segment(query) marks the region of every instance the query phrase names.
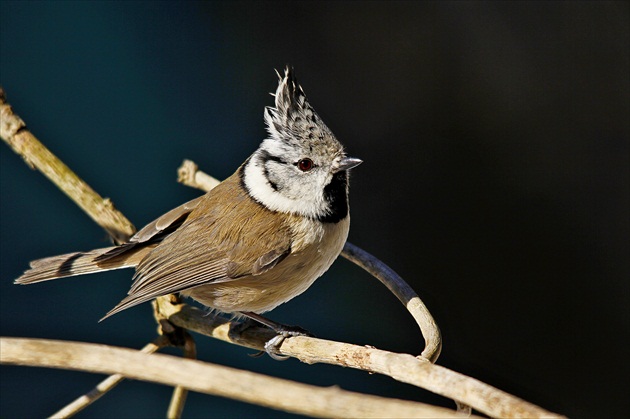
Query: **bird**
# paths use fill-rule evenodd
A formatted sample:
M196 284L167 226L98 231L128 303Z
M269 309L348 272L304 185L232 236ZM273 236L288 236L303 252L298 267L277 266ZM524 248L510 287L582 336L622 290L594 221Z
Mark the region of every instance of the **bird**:
M350 170L362 163L361 159L348 156L342 145L309 103L292 67L287 66L282 76L279 72L274 106L265 107L264 113L267 135L256 149L234 173L208 192L167 212L144 227L123 244L82 252L76 252L32 261L28 270L15 280L15 284L30 284L60 278L126 268L136 269L128 295L106 314L101 320L134 306L168 294L176 293L193 299L209 309L266 325L275 331L278 339L265 345L266 352L273 357L278 345L285 337L307 333L302 329L275 322L261 315L303 293L329 268L341 252L348 236L350 223L348 192Z

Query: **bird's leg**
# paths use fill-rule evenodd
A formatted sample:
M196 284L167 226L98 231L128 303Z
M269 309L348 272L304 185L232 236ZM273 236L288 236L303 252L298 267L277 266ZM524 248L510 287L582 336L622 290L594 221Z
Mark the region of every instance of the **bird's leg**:
M278 348L287 337L296 336L307 336L312 337L313 335L304 329L298 326L289 326L278 323L252 312L241 312L239 313L253 320L270 328L275 331L277 335L265 343L264 350L269 356L276 360L285 360L289 358L288 356L283 356L278 354ZM256 356L260 356L263 352L253 355Z

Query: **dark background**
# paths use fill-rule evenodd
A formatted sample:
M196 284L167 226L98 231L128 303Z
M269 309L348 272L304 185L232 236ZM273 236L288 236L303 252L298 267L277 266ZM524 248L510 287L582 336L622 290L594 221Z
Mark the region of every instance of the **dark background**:
M228 176L264 139L263 111L277 82L274 70L291 63L312 104L351 154L366 161L353 172L351 194L353 222L349 240L381 258L406 279L428 304L444 334L444 348L439 363L557 412L577 418L627 416L629 311L629 7L627 2L554 2L286 3L266 2L194 3L4 2L0 3L0 80L14 109L45 144L139 227L199 193L176 183L176 169L184 158L192 158L206 171L220 178ZM96 321L126 294L132 272L122 271L20 287L11 284L34 258L108 245L105 233L39 173L29 170L7 146L1 145L1 335L90 341L139 348L155 337L155 326L147 303L100 323ZM321 337L416 354L424 347L413 320L380 283L342 259L307 292L269 314L274 320L305 327ZM251 351L197 336L200 359L319 385L453 406L450 401L382 376L337 367L248 358ZM1 417L39 417L50 414L90 388L103 377L85 373L5 366L1 367ZM83 417L164 417L171 391L166 387L129 380L78 416ZM284 413L204 395L190 394L184 414L188 417L289 417Z

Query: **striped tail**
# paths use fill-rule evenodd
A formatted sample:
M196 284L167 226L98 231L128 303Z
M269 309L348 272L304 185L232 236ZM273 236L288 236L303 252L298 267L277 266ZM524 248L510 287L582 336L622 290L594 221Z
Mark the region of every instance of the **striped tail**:
M30 262L30 269L24 272L24 274L14 281L17 284L29 284L66 277L94 273L111 270L118 269L135 267L146 253L141 251L110 259L95 261L96 258L115 248L116 247L108 247L85 252L77 252L45 258Z

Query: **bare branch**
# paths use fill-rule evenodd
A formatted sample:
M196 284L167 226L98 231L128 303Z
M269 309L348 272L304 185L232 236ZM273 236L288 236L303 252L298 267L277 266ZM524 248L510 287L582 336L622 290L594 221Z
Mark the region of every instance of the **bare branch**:
M420 298L406 282L394 271L388 266L372 255L356 246L346 241L342 254L347 259L359 266L381 281L399 299L412 315L418 324L425 339L425 348L422 353L421 356L432 362L436 361L441 351L441 335L438 326L427 308Z
M60 410L51 415L50 417L58 419L71 417L79 412L99 399L108 392L114 388L126 378L120 374L114 374L99 383L94 389L82 396L81 396ZM148 344L139 351L143 353L152 353L167 345L167 339L161 335L153 342Z
M167 418L170 419L181 418L188 391L185 387L178 385L174 389L170 404L169 405L167 413ZM185 331L184 354L184 358L189 359L196 359L196 346L193 338Z
M178 182L191 187L202 190L206 192L212 189L220 183L219 180L199 170L197 164L190 160L185 159L182 164L178 169Z
M353 368L389 376L399 381L417 386L467 405L492 417L512 418L517 417L562 417L475 379L431 363L422 357L415 357L411 355L394 353L370 347L301 336L286 338L278 350L280 354L295 357L306 364L324 363ZM252 327L237 335L230 332L230 322L219 317L208 316L205 311L183 304L173 304L166 299L156 300L159 312L173 324L191 331L257 350L263 350L265 342L274 336L274 332L264 327Z
M217 365L160 354L144 354L133 350L102 345L37 339L7 338L0 339L0 362L13 365L52 367L109 374L120 374L135 379L154 382L172 386L184 386L194 391L226 397L279 410L320 417L384 417L399 418L420 417L443 418L457 416L455 411L420 403L360 394L342 390L336 387L325 388L308 385Z
M115 208L110 199L103 198L53 154L28 130L25 123L18 115L14 114L10 105L6 101L4 91L0 86L0 137L18 154L23 158L28 166L41 172L82 209L118 243L124 242L135 232L135 228L127 218Z

